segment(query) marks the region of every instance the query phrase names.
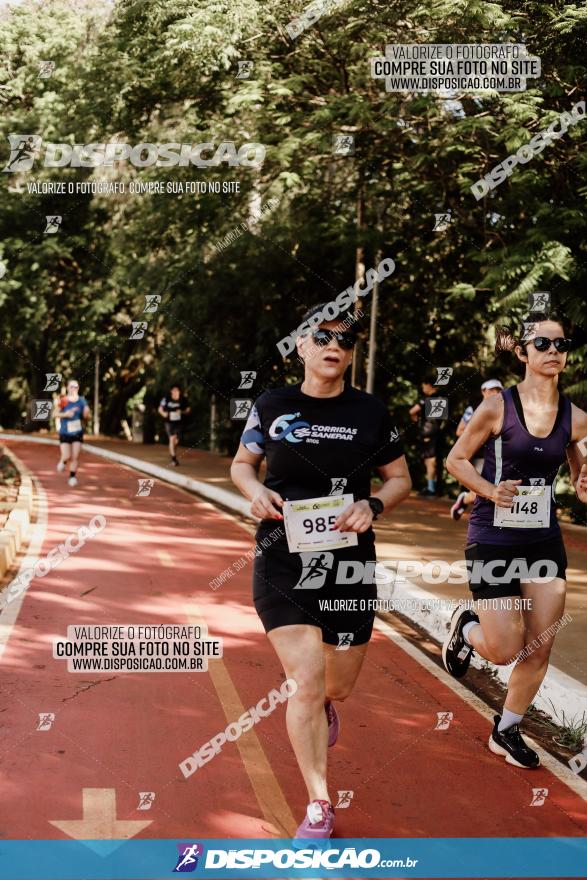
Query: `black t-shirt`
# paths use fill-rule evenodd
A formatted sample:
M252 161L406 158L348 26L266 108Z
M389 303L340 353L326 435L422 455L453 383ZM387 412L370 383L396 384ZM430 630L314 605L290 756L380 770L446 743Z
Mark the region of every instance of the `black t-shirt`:
M241 440L249 451L266 456L267 466L265 485L286 500L296 500L338 494L353 494L356 500L369 497L372 470L400 458L404 452L399 433L383 403L378 399L347 384L339 396L328 398L311 397L302 392L298 384L264 392L256 401L249 415Z
M188 400L182 395L179 400L174 400L170 397L163 397L160 403L160 407L166 411L170 422L177 424L181 422L182 416L181 411L186 409L188 406Z

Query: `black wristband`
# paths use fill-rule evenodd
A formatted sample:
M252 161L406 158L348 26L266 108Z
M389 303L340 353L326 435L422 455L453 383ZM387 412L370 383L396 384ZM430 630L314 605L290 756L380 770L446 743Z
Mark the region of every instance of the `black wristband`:
M384 510L384 505L382 501L378 498L371 496L367 500L373 515L373 521L375 521L378 517Z

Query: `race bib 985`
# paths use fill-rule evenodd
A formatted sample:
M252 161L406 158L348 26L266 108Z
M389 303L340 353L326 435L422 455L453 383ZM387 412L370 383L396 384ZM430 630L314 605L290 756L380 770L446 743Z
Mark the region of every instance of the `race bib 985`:
M348 532L332 531L335 521L354 501L352 494L284 502L283 509L284 522L289 551L296 552L327 550L357 545L358 541L357 532Z

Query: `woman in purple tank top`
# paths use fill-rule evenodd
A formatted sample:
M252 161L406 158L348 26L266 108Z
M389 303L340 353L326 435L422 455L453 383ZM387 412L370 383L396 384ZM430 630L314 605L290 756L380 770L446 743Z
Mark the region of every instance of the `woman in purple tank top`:
M481 403L447 458L447 470L478 495L470 517L465 556L476 613L462 605L455 610L443 649L443 662L448 672L457 678L465 675L474 651L490 662L506 666L515 661L502 715L496 715L489 745L492 752L523 768L539 766L539 756L524 742L518 727L545 677L556 632L567 622L563 618L566 588L566 554L555 510L555 483L560 466L567 460L578 499L587 504L587 464L582 463L587 439L587 414L558 391L558 375L564 370L571 342L558 318L530 314L518 335L502 330L498 335L496 351L510 350L525 366L524 381ZM471 462L477 448L486 443L484 468L479 475Z

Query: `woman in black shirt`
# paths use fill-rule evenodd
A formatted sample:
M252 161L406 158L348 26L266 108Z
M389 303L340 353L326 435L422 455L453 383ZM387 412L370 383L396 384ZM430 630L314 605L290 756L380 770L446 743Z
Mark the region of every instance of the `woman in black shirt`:
M332 701L348 698L360 671L372 630L376 592L374 579L375 553L372 521L385 510L393 508L410 493L411 482L399 434L382 402L371 395L353 388L343 377L352 360L355 333L334 320L322 322L311 334L296 339L298 354L305 364L304 382L264 392L252 408L230 473L235 484L251 502L251 513L259 519L253 589L255 606L288 679L294 679L298 687L288 701L287 722L289 736L308 790L309 803L305 819L299 827L296 837L330 837L334 815L326 781L327 747L335 744L340 724ZM370 495L371 471L376 470L384 483L374 497ZM263 456L268 464L264 483L259 483L258 472ZM304 321L325 308L323 304L307 312Z

